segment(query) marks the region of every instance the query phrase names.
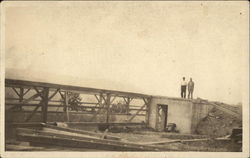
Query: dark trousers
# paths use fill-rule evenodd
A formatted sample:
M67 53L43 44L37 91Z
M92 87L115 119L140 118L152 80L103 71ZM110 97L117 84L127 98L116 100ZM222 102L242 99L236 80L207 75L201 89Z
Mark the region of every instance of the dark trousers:
M182 98L186 98L186 87L188 86L181 86L181 96Z
M188 100L191 96L191 99L193 99L193 90L188 90Z

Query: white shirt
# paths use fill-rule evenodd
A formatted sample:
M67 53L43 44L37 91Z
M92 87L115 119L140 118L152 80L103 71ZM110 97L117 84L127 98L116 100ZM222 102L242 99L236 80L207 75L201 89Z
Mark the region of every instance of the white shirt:
M181 85L182 86L187 86L187 82L182 80Z

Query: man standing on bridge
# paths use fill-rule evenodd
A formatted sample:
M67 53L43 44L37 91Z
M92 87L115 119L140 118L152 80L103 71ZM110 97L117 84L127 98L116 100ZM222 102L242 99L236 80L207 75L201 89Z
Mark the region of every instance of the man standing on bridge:
M182 98L186 98L186 92L187 82L185 81L185 77L183 77L183 81L181 83L181 96Z
M190 81L188 83L188 99L189 99L191 95L191 99L193 99L193 95L194 85L194 81L193 83L192 78L190 78Z

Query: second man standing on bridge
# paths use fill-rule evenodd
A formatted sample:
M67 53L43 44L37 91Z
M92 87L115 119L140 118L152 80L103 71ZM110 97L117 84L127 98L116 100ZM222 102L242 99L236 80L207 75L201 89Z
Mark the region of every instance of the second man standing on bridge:
M191 99L193 99L193 95L194 85L194 81L193 83L192 78L190 78L190 81L188 83L188 98L189 100L191 96Z

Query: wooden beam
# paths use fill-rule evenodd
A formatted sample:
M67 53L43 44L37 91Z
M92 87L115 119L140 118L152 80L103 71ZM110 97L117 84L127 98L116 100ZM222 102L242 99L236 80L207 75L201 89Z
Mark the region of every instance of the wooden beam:
M43 95L42 99L43 98L42 103L43 107L42 105L42 122L46 123L47 122L47 118L48 106L48 102L49 88L45 87L43 91Z
M144 103L147 105L149 103L149 99L147 98L143 98Z
M19 98L20 96L20 95L14 87L12 87L12 88L17 95Z
M113 140L110 140L92 137L81 135L83 136L79 136L62 134L59 132L55 133L43 131L33 130L34 133L29 133L29 131L25 129L17 132L17 139L23 141L27 141L33 143L38 143L54 145L66 146L75 147L90 148L101 149L105 149L111 151L168 151L169 149L170 148L156 146L137 144L139 143L125 142Z
M94 132L83 130L74 129L65 127L60 127L47 124L43 124L42 123L43 127L45 127L57 130L69 132L81 134L87 134L85 135L95 136L100 138L103 136L101 135L103 134ZM121 140L121 138L116 136L108 135L106 135L105 139L117 140Z
M59 91L59 93L62 99L65 101L65 100L64 93L63 95L61 91Z
M86 87L82 87L67 85L62 85L49 83L39 82L27 81L21 80L5 79L5 86L8 87L16 87L18 86L27 87L29 88L34 86L37 87L44 87L56 89L60 88L61 89L69 91L78 91L84 93L92 93L96 94L105 93L116 94L119 96L139 97L137 98L145 97L149 97L150 95L143 94L139 93L127 92L111 90L102 89L90 88Z
M37 93L37 94L41 94L39 95L42 100L44 100L44 92L45 94L44 90L48 88L47 87L43 88L40 92L39 89L37 87L33 87ZM46 93L47 93L47 92L46 91ZM49 93L49 92L48 91L48 93Z
M58 90L54 91L54 93L50 96L48 100L50 101L60 90L61 89L56 89Z
M150 114L150 108L151 110L150 106L152 99L153 98L149 98L147 99L146 110L146 116L145 121L147 125L149 125L149 121L150 117L149 112Z
M130 102L131 102L133 98L128 98L127 103L127 108L126 106L127 110L126 108L126 113L129 114L130 107L128 106L130 106Z
M90 120L90 122L93 121L94 117L95 119L96 117L100 112L103 108L103 104L102 101L103 97L101 96L103 95L101 92L99 100L98 98L95 94L95 96L99 102L99 107L101 108L97 111L96 112ZM105 104L105 103L104 102L104 104Z
M110 101L110 105L113 103L117 96L116 94L114 97L113 95L113 99Z
M46 151L46 148L42 147L38 147L26 146L20 145L6 144L6 151Z
M77 114L81 115L86 114L92 114L92 116L96 114L96 113L89 111L85 111L75 112L69 111L69 114L74 114L78 115ZM46 113L50 113L57 114L64 113L65 115L65 112L61 111L49 111ZM22 111L14 111L12 112L18 113L22 112L23 113L30 113L33 111L24 110ZM123 113L110 113L110 115L127 115L129 114ZM136 116L147 116L144 114L136 114ZM41 111L37 111L37 113L41 113Z
M110 107L110 98L111 98L110 94L107 94L107 99L105 104L107 108L106 107L107 112L106 117L106 122L109 123Z
M41 108L41 104L38 104L32 112L26 119L25 122L27 122L34 116L37 111L40 106Z
M126 97L122 97L126 104L127 104L127 99L126 101L127 98Z
M22 88L20 88L19 100L20 104L23 100L24 93L24 89ZM20 110L22 110L22 105L19 106Z
M41 96L41 93L40 92L35 94L34 95L27 99L22 101L23 102L18 103L21 105L21 104L25 104L40 96ZM15 108L17 107L15 106L13 107L7 110L9 110L9 111L14 109Z
M136 113L132 115L128 121L129 122L131 122L136 115L140 112L141 112L141 111L145 106L146 108L146 104L144 104Z
M30 88L28 88L24 93L23 95L26 95L30 90Z
M9 98L9 97L7 97L5 99L7 101L7 100L18 100L19 101L19 98ZM59 102L62 103L63 101L60 100L51 100L49 102ZM33 99L32 101L41 101L41 99ZM89 103L81 102L87 104ZM92 103L92 104L96 104L96 103ZM90 104L90 103L89 104Z
M212 138L214 139L210 138L202 138L200 139L182 139L168 140L164 141L152 142L142 143L145 145L161 145L173 143L183 143L196 142L200 142L213 141L211 140L215 141L217 140L218 141L220 140L225 141L231 141L231 139L229 138Z
M38 109L44 102L44 100L41 100L40 102L35 108L30 115L26 118L25 122L27 122L34 116ZM44 92L38 92L43 94L45 92L43 91ZM43 112L43 108L42 106L42 110ZM38 93L37 92L37 94L38 94Z
M5 105L7 105L14 106L12 105L17 106L21 106L19 105L26 106L36 106L39 104L27 104L13 103L5 103ZM92 106L78 106L76 107L90 108L100 109L100 107ZM62 107L62 105L58 104L48 104L48 107Z
M98 98L96 94L94 95L96 99L98 102L99 103L100 103L100 99Z
M20 128L33 127L43 127L43 124L39 122L29 122L19 123L21 122L17 123L12 123L14 122L8 123L7 121L6 126L8 126L13 128L22 127Z
M69 122L69 117L68 106L68 102L69 98L68 93L69 92L65 91L65 95L64 96L65 100L64 107L65 105L64 109L65 107L65 113L66 121Z
M72 125L90 126L106 125L117 126L144 126L147 124L143 123L141 123L129 122L131 123L121 122L120 123L114 122L107 123L101 122L64 122L65 124ZM7 124L7 125L15 127L47 127L44 125L51 125L55 126L55 122L48 122L45 124L46 123L36 122L26 122L22 123L18 122L15 123L11 122ZM74 130L76 130L75 128Z
M37 94L39 93L36 94L32 96L28 99L22 101L21 104L25 104L40 96L41 96L41 93Z

